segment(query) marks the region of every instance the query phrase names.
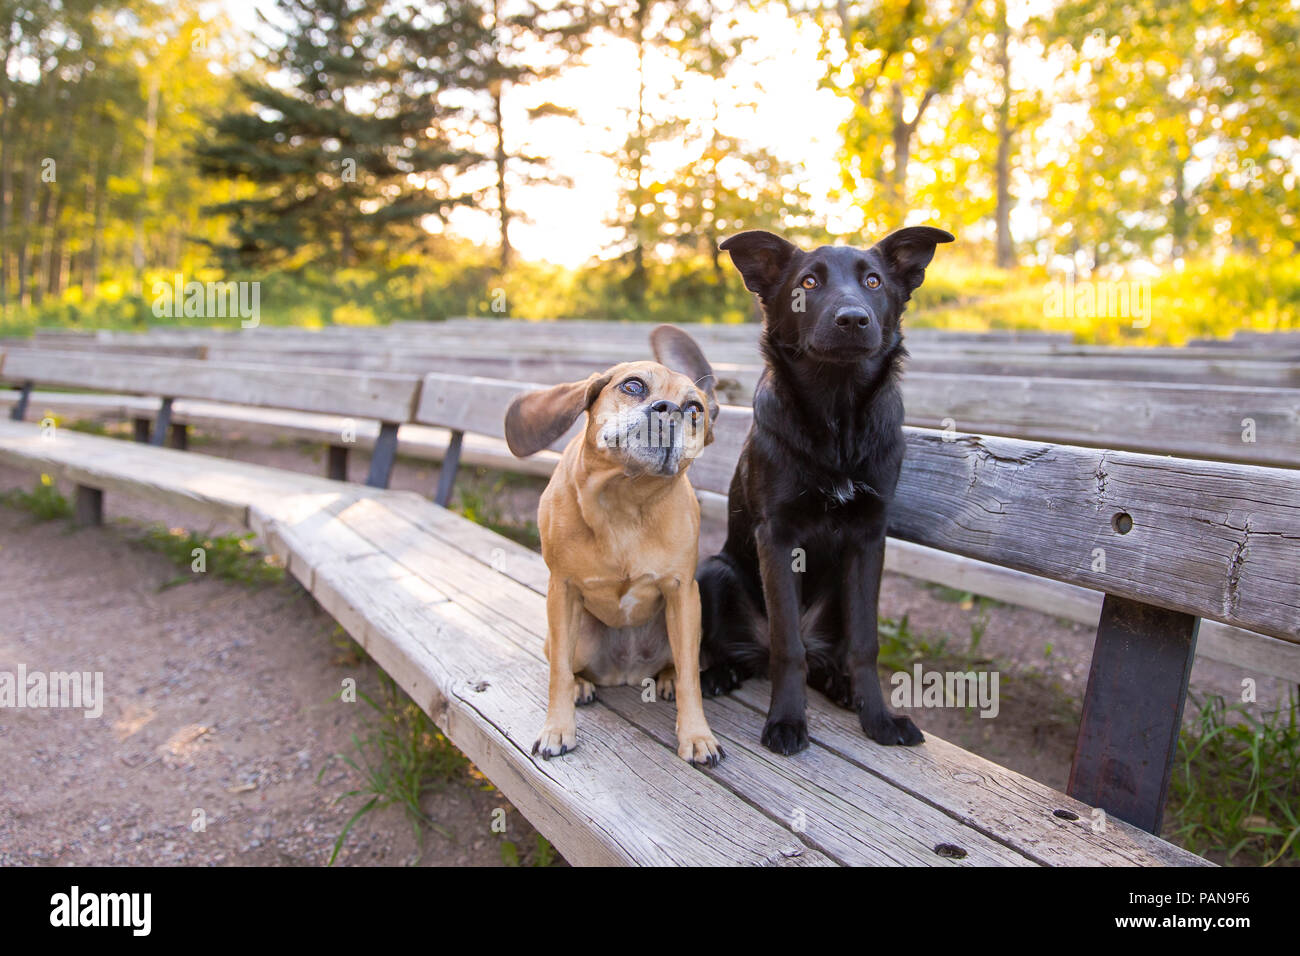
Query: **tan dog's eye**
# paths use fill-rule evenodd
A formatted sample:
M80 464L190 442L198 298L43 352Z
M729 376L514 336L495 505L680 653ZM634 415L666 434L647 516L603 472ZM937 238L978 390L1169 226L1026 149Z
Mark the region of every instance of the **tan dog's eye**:
M879 276L873 273L867 275L864 281L866 286L871 289L877 289L881 284L881 280Z
M647 388L646 384L639 379L631 378L620 384L620 389L631 396L640 397L646 394Z
M819 284L818 279L812 275L808 275L803 278L801 285L804 289L809 290L815 289Z
M703 411L702 405L697 402L692 401L685 405L683 410L693 418L697 418Z

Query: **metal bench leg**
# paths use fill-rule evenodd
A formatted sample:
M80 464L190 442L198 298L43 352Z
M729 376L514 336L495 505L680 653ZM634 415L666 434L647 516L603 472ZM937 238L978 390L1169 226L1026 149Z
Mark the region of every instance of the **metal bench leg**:
M188 450L189 434L188 425L184 423L172 423L170 427L170 431L168 439L168 446L174 449L181 450Z
M82 485L76 485L74 512L74 521L76 525L84 527L89 526L99 526L103 524L103 490Z
M10 414L11 419L15 421L21 421L24 419L27 409L33 384L31 381L23 382L17 402L12 408Z
M398 424L383 421L378 439L373 449L370 470L366 484L373 487L388 488L392 469L396 457Z
M133 429L133 440L140 443L148 443L150 435L151 423L147 418L136 417L132 419Z
M150 444L157 447L163 447L166 437L171 425L173 399L169 397L164 397L159 410L150 439Z
M438 485L434 499L437 504L443 507L448 507L452 494L460 460L463 440L463 431L453 430L448 448L441 465Z
M1067 791L1072 796L1151 833L1159 833L1181 726L1184 703L1195 654L1199 618L1106 594L1104 600Z
M327 477L333 480L347 481L347 469L349 454L349 447L330 444L328 450Z

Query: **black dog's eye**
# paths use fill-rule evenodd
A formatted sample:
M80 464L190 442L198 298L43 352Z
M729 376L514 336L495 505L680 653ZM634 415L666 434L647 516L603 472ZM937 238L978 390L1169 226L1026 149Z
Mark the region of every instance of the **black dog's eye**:
M866 276L864 281L866 286L871 289L877 289L881 284L881 279L877 274L871 273Z
M815 289L819 284L818 280L815 276L810 274L804 277L801 281L802 288L809 290Z
M646 384L642 381L636 378L632 378L627 380L620 385L621 390L630 395L639 397L645 394L647 390Z

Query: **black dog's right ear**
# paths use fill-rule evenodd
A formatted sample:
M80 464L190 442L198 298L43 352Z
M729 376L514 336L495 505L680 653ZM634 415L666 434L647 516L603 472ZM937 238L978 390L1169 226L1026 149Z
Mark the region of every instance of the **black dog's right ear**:
M730 253L733 263L741 274L747 289L756 294L765 302L777 291L776 286L798 248L791 243L772 233L760 230L751 230L734 235L722 241L719 248Z
M579 415L589 408L613 376L608 373L595 373L584 381L561 384L546 389L525 393L516 397L507 409L504 426L507 443L511 452L518 457L526 457L547 447L567 432Z

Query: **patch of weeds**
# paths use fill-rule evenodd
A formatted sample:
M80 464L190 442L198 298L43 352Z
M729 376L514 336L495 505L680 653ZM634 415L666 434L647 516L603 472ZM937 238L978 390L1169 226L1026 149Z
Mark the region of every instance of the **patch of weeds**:
M510 483L506 475L499 476L493 481L481 472L472 480L463 481L458 490L455 510L470 520L535 551L540 550L540 536L536 523L531 520L519 525L505 521L500 503L501 495Z
M442 734L430 718L398 688L394 680L380 671L381 692L379 703L358 689L356 694L375 712L364 741L352 734L353 754L336 754L322 767L317 784L333 760L341 761L361 777L361 785L340 795L338 801L360 799L365 801L349 818L336 840L327 865L333 865L351 829L367 814L394 805L401 806L412 825L417 843L422 850L425 824L450 838L450 832L426 814L420 805L424 794L441 789L448 782L464 774L470 762Z
M335 665L343 667L354 667L362 664L370 659L368 654L361 645L352 638L341 625L335 624L329 638L332 645L338 652L333 661Z
M1219 694L1198 702L1199 714L1195 724L1180 735L1175 769L1170 786L1166 837L1191 851L1233 865L1300 866L1300 699L1289 693L1287 704L1274 712L1261 714L1255 708L1240 704L1228 705Z
M202 536L183 528L168 528L162 525L151 525L138 540L141 545L164 555L177 565L190 571L164 582L160 590L197 580L200 573L211 574L219 578L254 587L283 582L285 573L282 563L273 556L264 554L253 543L253 533Z
M47 521L72 518L74 511L72 504L60 493L51 476L42 474L33 491L29 492L15 489L0 494L0 503L27 511L40 521Z
M58 421L58 425L72 431L104 437L109 437L109 431L107 425L102 421L91 419L79 419L64 423Z
M504 865L508 867L549 867L555 865L559 858L552 845L540 834L535 834L535 843L530 853L522 857L519 848L515 842L508 840L502 840L500 846L501 857Z

